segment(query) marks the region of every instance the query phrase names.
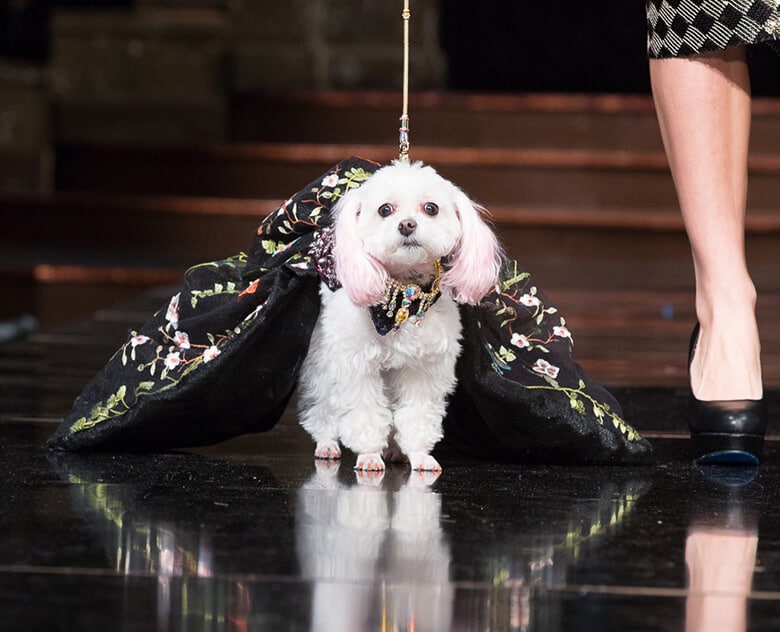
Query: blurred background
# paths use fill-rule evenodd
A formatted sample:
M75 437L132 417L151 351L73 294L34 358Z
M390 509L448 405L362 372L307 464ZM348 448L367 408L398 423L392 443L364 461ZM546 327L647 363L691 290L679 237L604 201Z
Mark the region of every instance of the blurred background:
M0 0L0 321L31 314L43 328L71 321L157 286L178 284L187 266L228 256L247 248L256 224L278 204L344 157L355 154L383 162L397 156L402 74L402 0ZM638 287L664 295L647 299L648 323L668 321L688 309L692 280L688 252L650 98L645 45L644 3L640 0L556 4L493 0L411 0L411 157L429 162L492 210L496 225L511 253L536 272L545 287L562 288L561 301L583 326L605 314L603 306L591 314L592 290L607 285L614 293ZM775 139L780 137L777 60L758 51L750 57L757 100L752 151L761 158L751 183L749 240L759 288L773 290L778 223L773 210L780 180ZM620 323L641 314L615 314Z

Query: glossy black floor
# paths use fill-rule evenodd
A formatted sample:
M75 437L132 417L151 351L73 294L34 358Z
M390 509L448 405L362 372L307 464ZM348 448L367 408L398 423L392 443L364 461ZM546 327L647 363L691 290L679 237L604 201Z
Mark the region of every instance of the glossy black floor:
M381 630L661 630L780 630L780 449L771 439L761 469L703 469L690 465L679 407L684 393L667 390L618 390L630 417L654 442L658 460L647 467L539 467L477 461L443 448L437 455L445 470L438 478L391 465L384 477L356 475L349 454L340 466L314 463L310 439L297 426L292 409L272 432L196 451L159 455L84 455L49 453L44 443L78 391L122 340L128 327L144 321L149 312L143 307L103 313L89 321L0 347L0 631Z

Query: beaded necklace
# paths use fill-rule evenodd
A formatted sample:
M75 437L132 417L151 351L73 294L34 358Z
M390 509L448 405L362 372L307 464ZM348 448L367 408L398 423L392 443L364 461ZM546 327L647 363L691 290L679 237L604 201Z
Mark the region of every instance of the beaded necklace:
M435 274L430 290L426 291L421 286L410 283L402 283L394 279L388 279L387 286L383 302L378 306L393 323L392 327L393 331L397 331L403 323L407 321L410 315L414 310L416 318L415 325L420 325L429 308L440 296L440 289L441 263L439 259L434 262ZM375 326L377 323L374 318Z

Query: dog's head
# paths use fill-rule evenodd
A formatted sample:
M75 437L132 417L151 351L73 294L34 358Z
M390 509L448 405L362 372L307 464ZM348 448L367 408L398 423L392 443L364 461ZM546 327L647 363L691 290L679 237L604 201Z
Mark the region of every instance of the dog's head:
M448 263L441 278L440 289L462 303L476 303L495 286L501 262L501 248L495 235L481 217L484 210L473 203L458 187L441 177L431 166L398 162L379 170L362 186L347 193L335 207L334 253L336 270L339 280L354 303L361 306L377 305L383 297L388 276L404 281L432 275L434 261L448 256Z

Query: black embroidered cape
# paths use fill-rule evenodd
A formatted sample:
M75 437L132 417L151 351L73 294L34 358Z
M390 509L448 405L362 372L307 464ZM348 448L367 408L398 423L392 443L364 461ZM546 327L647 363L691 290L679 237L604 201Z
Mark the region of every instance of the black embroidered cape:
M311 249L320 232L331 224L330 206L347 191L361 185L381 165L354 157L342 162L289 199L260 224L247 253L193 267L186 272L183 286L149 322L133 332L74 402L73 408L49 440L51 448L69 450L95 449L151 452L210 444L245 433L270 430L279 419L295 389L297 377L319 310L319 271ZM445 417L445 439L478 454L528 462L565 463L630 463L642 461L652 452L650 446L622 417L620 406L606 390L592 381L572 358L573 338L564 320L523 269L513 260L502 269L500 290L485 296L480 305L460 307L464 330L463 351L457 363L458 386Z

